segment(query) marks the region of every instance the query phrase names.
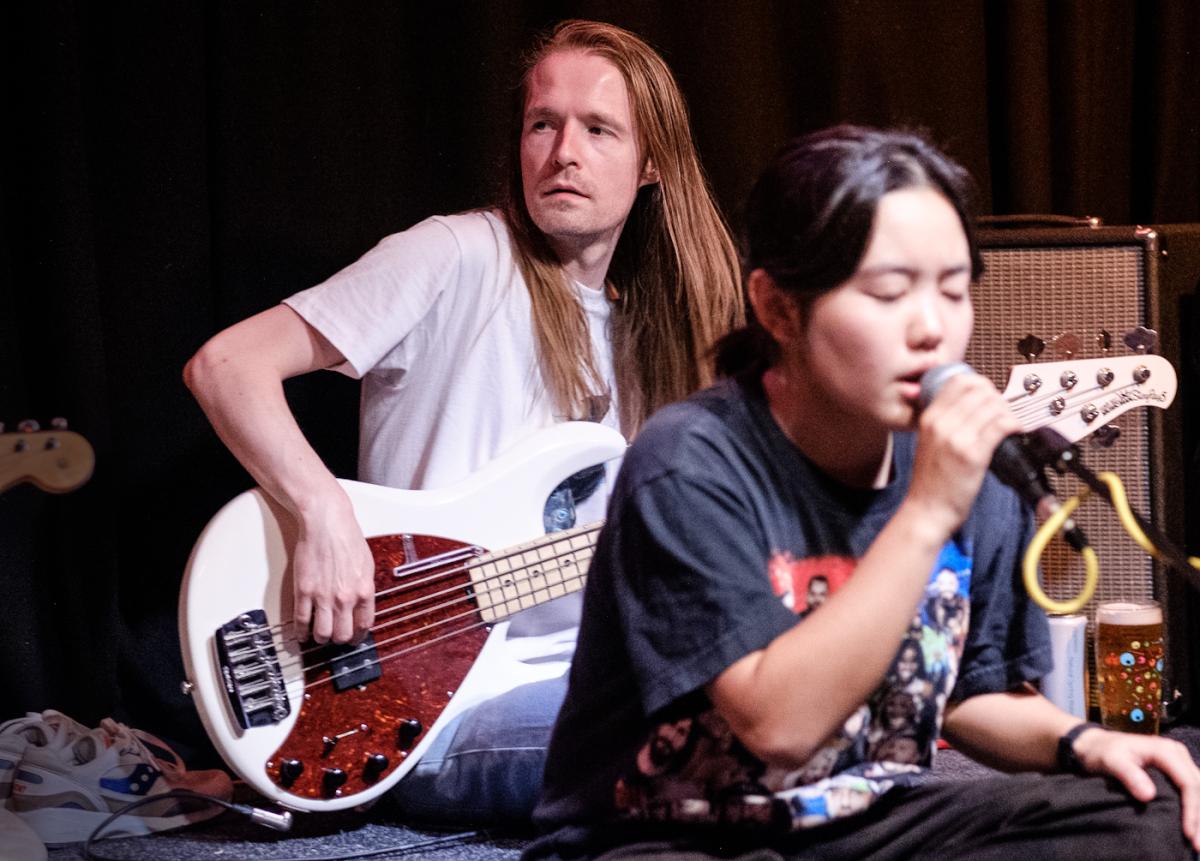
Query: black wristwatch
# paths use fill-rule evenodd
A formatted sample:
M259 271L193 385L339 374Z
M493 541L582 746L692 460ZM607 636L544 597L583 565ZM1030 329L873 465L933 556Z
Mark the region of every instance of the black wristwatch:
M1059 772L1083 776L1088 773L1073 747L1078 736L1088 729L1097 728L1104 729L1101 725L1090 722L1083 722L1069 729L1058 741L1056 755L1057 768Z

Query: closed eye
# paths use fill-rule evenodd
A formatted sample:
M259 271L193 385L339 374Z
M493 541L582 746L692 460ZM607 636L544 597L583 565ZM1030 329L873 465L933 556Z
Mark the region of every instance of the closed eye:
M911 288L915 279L915 273L900 269L888 270L869 273L866 282L866 292L873 298L884 303L897 301L905 296Z
M946 297L955 300L965 299L969 296L970 282L970 274L968 269L956 269L942 274L939 280L939 288Z

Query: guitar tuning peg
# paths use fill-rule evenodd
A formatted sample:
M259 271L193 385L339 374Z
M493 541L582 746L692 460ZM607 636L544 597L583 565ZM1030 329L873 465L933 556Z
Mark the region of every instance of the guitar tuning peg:
M1031 334L1028 334L1016 343L1018 354L1024 356L1027 362L1031 362L1036 358L1041 355L1045 347L1045 342L1041 339Z
M1102 329L1096 334L1096 342L1101 352L1107 354L1112 346L1112 335L1108 330Z
M66 419L62 417L56 417L51 420L50 425L53 430L64 431L68 429L68 423Z
M1124 339L1126 346L1138 353L1149 353L1153 351L1158 341L1158 332L1140 325L1125 334Z
M1099 428L1094 432L1091 438L1095 446L1105 448L1110 448L1120 436L1121 430L1117 425L1110 423Z
M1079 337L1071 333L1061 333L1053 338L1052 342L1055 352L1069 359L1080 352L1081 345L1081 341Z
M40 427L39 423L35 420L27 419L18 423L18 431L22 433L29 433L38 431Z

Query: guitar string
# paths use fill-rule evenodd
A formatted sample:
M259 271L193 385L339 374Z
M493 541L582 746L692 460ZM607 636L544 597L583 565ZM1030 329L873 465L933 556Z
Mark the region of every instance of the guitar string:
M470 619L478 619L478 611L473 607L463 613L443 618L421 628L404 632L375 644L376 655L382 656L362 663L361 668L376 667L394 658L403 656L423 647L493 624L501 619L475 621L468 625L456 627L441 634L418 641L410 647L391 652L382 651L387 647L402 642L419 634L423 634ZM563 578L557 585L567 594L579 590L587 575L575 566L575 573ZM332 674L305 684L304 690L332 683L336 680ZM301 656L300 669L304 671L325 669L333 661L324 661L305 667ZM239 690L239 694L244 697L258 693L254 685ZM281 672L295 667L295 661L280 663ZM344 660L359 652L357 651L340 656L339 660ZM258 687L268 687L267 683L259 682ZM526 593L525 598L534 593Z
M1117 395L1140 385L1130 380L1130 383L1106 387L1096 385L1081 390L1077 387L1069 390L1063 389L1048 391L1037 395L1031 396L1025 394L1013 396L1008 400L1019 420L1042 421L1034 429L1051 425L1073 418L1073 409L1099 396ZM1065 402L1059 415L1047 415L1046 411L1053 400L1058 397L1063 397Z
M364 662L363 667L376 667L395 658L410 654L417 650L492 624L496 621L481 620L417 642L410 647L387 653L370 662ZM413 631L407 631L393 638L379 642L375 646L377 656L383 647L400 642L410 635L427 632L447 624L477 617L477 612L473 609L466 612L440 620L435 623ZM559 585L564 586L564 595L576 591L582 587L573 585L586 580L586 573L577 573L563 579ZM302 690L307 691L322 685L331 684L336 680L330 675L305 684ZM326 661L309 667L300 666L302 670L321 669L332 662ZM243 696L258 692L252 689L238 692ZM280 669L293 667L294 664L281 664ZM358 651L341 656L342 660ZM571 588L566 588L567 584L571 584Z
M441 582L451 583L450 588L417 597L407 606L418 606L440 596L457 595L467 584L461 583L462 574L521 558L522 564L507 571L499 570L473 581L474 590L485 596L493 596L496 591L504 588L504 579L512 572L521 573L542 564L552 564L567 555L592 549L595 543L592 537L601 530L599 522L571 530L553 532L543 541L530 542L501 553L482 556L464 566L440 568L428 577L404 582L378 592L376 597L388 597L396 592L409 591ZM275 645L293 621L286 620L246 632L234 632L226 638L227 648L233 648L264 633L269 633ZM421 570L437 555L395 567L393 572L400 573L406 570ZM302 662L309 655L329 648L328 644L307 646L298 656ZM528 554L539 553L547 547L558 551L529 563ZM371 625L371 633L407 620L393 619L382 625ZM384 613L393 615L407 608L401 603L385 608ZM451 602L438 607L425 607L420 611L425 614L451 606ZM470 594L463 592L460 601L470 601ZM347 652L337 660L352 656L356 652ZM551 568L547 572L552 573L558 568Z
M499 616L490 623L497 621L524 607L509 610L508 605L536 597L541 592L549 594L567 582L580 578L583 574L564 574L569 570L580 570L591 558L593 545L589 543L582 546L566 547L553 556L542 557L531 563L463 583L462 575L478 565L444 571L438 578L426 578L426 583L441 580L457 580L449 589L417 596L407 603L393 604L377 615L375 619L386 618L385 623L372 626L373 633L418 619L438 611L464 605L470 606L467 616L499 610ZM411 634L420 634L442 624L436 619L432 624L405 632ZM428 602L451 595L458 597L432 605ZM417 609L407 615L394 615L413 608ZM317 664L305 668L314 669L322 666ZM531 585L540 580L542 585ZM394 588L388 592L402 591Z
M575 589L566 587L584 578L582 567L589 561L594 546L589 542L577 547L566 548L553 556L542 558L533 563L494 574L469 583L462 582L462 576L472 568L480 567L478 563L441 572L438 576L423 579L421 583L426 584L440 580L459 580L455 586L442 592L421 596L407 605L392 605L391 609L403 610L407 607L418 606L434 598L456 593L468 586L474 587L472 592L464 592L454 600L431 606L425 606L406 617L392 618L383 624L372 626L372 633L457 605L471 605L467 612L435 621L423 627L408 630L396 637L376 643L374 647L377 651L382 647L405 637L420 635L457 619L476 616L479 612L498 611L498 618L480 624L492 624L524 607L508 608L514 602L519 604L541 592L549 594L558 587L564 595ZM334 660L348 660L361 652L366 653L370 649L362 648L307 666L303 663L306 656L324 650L327 646L305 649L298 656L304 670L319 670L331 665ZM553 579L556 574L560 576L553 582L530 587L535 578ZM474 596L485 597L492 602L489 606L480 608ZM599 526L583 530L572 538L583 538L586 534L598 531ZM294 662L280 662L281 669L294 667ZM505 597L504 590L517 590L517 595ZM566 569L573 569L579 573L560 575ZM519 554L510 554L501 557L507 559ZM390 592L401 591L401 587L385 591ZM560 537L558 544L569 543ZM478 587L489 584L484 590ZM528 587L523 593L520 587Z
M383 625L373 626L371 630L377 632L440 610L450 609L455 605L469 605L470 609L463 613L434 620L429 624L404 632L401 636L417 636L454 621L458 618L476 616L481 609L472 601L472 595L464 592L458 599L433 606L425 606L406 618L391 619ZM556 560L543 560L542 571L551 578L569 568L578 573L558 577L556 582L533 587L512 598L503 599L483 610L494 609L502 604L507 604L537 595L539 591L548 593L556 588L561 588L563 594L574 590L565 588L584 575L579 572L582 566L571 559L567 565L555 565ZM322 646L304 650L290 661L280 661L280 670L296 667L297 659L302 670L318 670L330 666L336 660L350 660L357 654L369 652L370 647L361 647L334 657L305 666L305 661L315 652L320 652L328 647ZM475 589L478 593L492 595L510 587L509 583L501 582L486 589ZM446 572L445 579L458 578L461 582L462 568ZM535 574L518 581L518 586L526 586L539 575ZM502 579L505 575L497 575L477 582L476 587L481 583L492 582ZM378 650L397 638L376 642L374 648ZM560 558L581 555L581 550L560 554ZM501 610L499 618L483 623L491 624L510 614ZM282 650L279 642L275 640L276 648ZM579 561L586 563L590 556ZM516 569L516 573L521 574L521 569ZM364 666L371 666L368 661Z
M464 627L449 631L428 639L416 643L409 647L388 653L372 662L371 666L377 666L393 659L410 654L420 649L489 625L494 623L487 621L478 621ZM307 691L322 685L332 684L334 680L333 676L329 676L306 684L303 689ZM378 644L377 648L403 640L405 635L401 635ZM476 616L473 610L453 618L458 619L468 619ZM573 581L582 581L586 579L586 574L581 573L567 579Z
M541 558L534 563L475 580L473 593L464 592L458 600L433 606L425 606L407 618L391 619L383 625L374 626L371 631L378 631L444 609L452 608L454 604L471 604L467 612L437 620L428 625L405 632L399 636L375 644L375 650L409 636L418 636L462 618L475 617L480 611L478 604L473 602L473 594L480 598L488 597L491 606L482 608L484 612L501 607L496 619L486 620L480 624L493 624L523 607L510 607L515 601L518 605L541 592L552 598L555 589L565 595L579 587L573 585L583 577L583 567L590 559L593 548L592 542L583 540L587 534L598 531L598 527L582 529L568 541L559 536L558 545L570 545L554 556ZM314 652L323 651L327 646L305 649L291 661L280 661L278 670L293 669L297 658L302 669L324 669L334 662L352 659L356 654L369 652L369 647L362 647L305 667L304 662ZM468 584L461 582L465 570L461 567L444 572L439 578L425 578L425 582L438 579L458 579L458 584L450 592L457 592ZM256 693L253 684L241 690L243 695ZM433 596L425 595L412 604L429 601ZM282 650L279 642L273 635L272 641L278 650ZM542 584L531 586L540 576ZM506 589L511 593L507 598L503 593ZM562 573L569 568L575 573ZM509 553L504 558L520 554Z
M593 538L600 530L602 523L594 523L572 530L548 534L545 539L514 547L500 553L483 555L462 567L448 571L442 567L424 579L406 581L376 592L376 599L387 597L396 592L400 592L450 579L456 575L492 565L497 565L519 558L523 564L511 570L522 571L534 565L523 558L529 553L569 543L577 539L588 539L579 545L545 558L549 561L580 549L590 549L595 543ZM235 632L226 638L227 643L236 643L247 640L264 631L274 634L281 634L294 623L288 619L252 632L240 633ZM426 566L434 556L397 566L392 571L399 576L407 569L420 569ZM498 571L493 575L489 575L476 582L483 583L505 576L506 571ZM451 587L442 594L452 594L458 590ZM317 646L307 651L317 651L325 646Z
M372 661L363 663L363 667L374 667L422 648L455 636L493 624L501 619L476 621L464 627L454 629L430 638L421 640L409 647L386 653L380 653L383 648L411 639L415 636L455 622L477 618L479 613L473 608L463 613L443 619L417 629L405 631L389 639L383 640L375 645L376 654L381 656ZM580 588L574 584L586 581L586 574L576 568L580 572L564 578L558 585L563 587L565 595ZM305 684L304 691L326 684L332 684L336 679L331 675ZM306 671L324 669L330 662L326 661L311 666L301 667Z
M1098 393L1102 394L1107 391L1115 392L1139 384L1132 380L1125 382L1114 381L1105 386L1097 381L1093 382L1077 383L1069 387L1060 385L1053 387L1041 386L1032 393L1023 392L1008 396L1009 402L1019 407L1023 401L1030 405L1041 406L1057 397L1071 398L1076 400L1089 398Z
M601 523L594 523L570 532L552 533L546 536L546 540L519 546L499 554L486 554L465 565L461 570L467 572L519 559L521 564L517 567L491 575L478 582L486 582L509 573L522 571L536 566L539 561L554 561L569 553L594 548L595 537L601 529ZM378 592L375 597L383 598L397 592L408 591L416 586L425 585L446 579L443 573L439 572L423 580L401 583ZM530 562L526 558L527 554L548 549L557 551L552 555ZM416 567L429 560L415 560L414 562L395 567L394 571L397 576L401 575L405 568ZM572 544L577 539L585 539L579 545ZM563 550L561 545L572 545Z
M471 569L447 570L438 580L458 580L450 588L417 596L406 603L392 604L376 615L376 619L388 619L383 624L372 626L372 631L382 630L441 609L447 609L458 604L474 602L478 606L484 597L490 604L476 608L483 613L492 610L496 605L509 603L542 590L551 590L559 583L547 581L568 568L586 564L591 558L593 546L585 545L580 547L568 547L553 556L543 557L532 563L465 582L457 574L468 573ZM545 585L531 587L534 592L521 592L521 588L530 584L539 577ZM427 602L449 596L457 596L451 600L430 606ZM396 614L415 607L420 609L412 615L396 617ZM506 591L515 591L518 597L504 597Z

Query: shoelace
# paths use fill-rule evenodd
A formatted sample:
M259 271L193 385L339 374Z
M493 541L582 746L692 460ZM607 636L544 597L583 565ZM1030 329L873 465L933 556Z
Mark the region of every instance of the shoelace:
M51 711L43 713L31 712L24 717L10 720L0 726L0 734L21 736L32 746L59 749L67 747L90 730L63 714Z
M46 746L55 747L66 747L91 730L61 712L46 710L40 715L42 727L48 728L52 733L47 733ZM37 713L31 713L30 717L38 717ZM45 728L42 733L46 733Z
M173 776L185 770L181 765L161 759L152 753L137 732L126 725L111 718L104 718L99 727L114 743L143 759L148 764L169 776Z

